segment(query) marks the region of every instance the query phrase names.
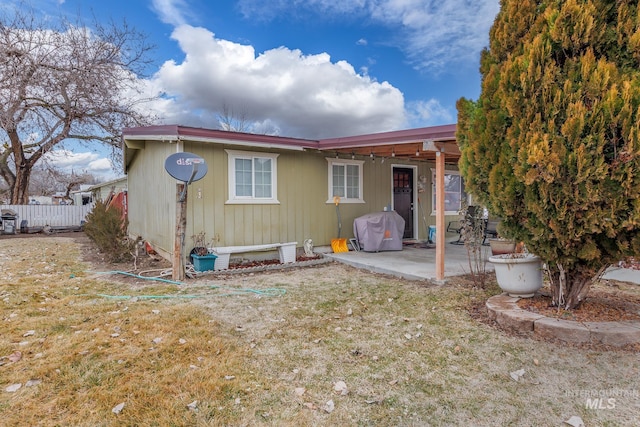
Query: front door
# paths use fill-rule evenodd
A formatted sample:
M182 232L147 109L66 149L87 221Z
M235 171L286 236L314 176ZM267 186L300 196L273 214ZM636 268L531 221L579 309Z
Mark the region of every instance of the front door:
M414 215L413 211L414 171L412 168L398 168L394 167L393 172L393 203L394 209L405 221L405 228L403 238L408 239L414 238Z

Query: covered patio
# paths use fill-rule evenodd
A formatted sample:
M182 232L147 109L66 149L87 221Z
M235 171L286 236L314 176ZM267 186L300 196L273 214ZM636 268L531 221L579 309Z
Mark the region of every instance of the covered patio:
M354 267L378 273L387 274L411 280L427 280L439 282L445 282L448 277L464 275L470 273L468 253L465 245L454 245L446 242L443 249L446 253L444 261L444 278L438 277L436 266L437 252L435 246L425 247L405 245L401 251L368 252L354 251L335 253L325 253L327 257ZM487 245L482 247L485 252L487 261L490 254L490 249ZM486 271L493 271L493 264L486 262Z
M429 251L430 261L425 265L413 270L420 277L443 281L446 276L464 274L464 269L460 266L469 264L464 246L460 247L465 256L461 263L456 250L445 242L445 172L446 164L456 166L461 155L456 139L456 124L432 127L331 139L322 140L319 144L323 151L334 151L336 155L369 156L373 159L378 158L400 158L409 159L413 161L435 163L435 192L436 246ZM363 252L356 255L344 254L346 259L376 268L378 257L372 257ZM384 263L392 272L395 265L404 265L404 270L412 270L406 262L409 252L402 250L403 254L399 259Z

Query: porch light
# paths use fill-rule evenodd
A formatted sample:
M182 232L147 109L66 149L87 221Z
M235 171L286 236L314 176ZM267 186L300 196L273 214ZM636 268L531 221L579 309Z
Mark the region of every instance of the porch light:
M392 152L391 156L394 157L395 157L395 149L396 148L392 147Z
M351 157L352 160L355 159L355 155L353 151Z
M416 151L416 157L419 157L420 153L418 148Z

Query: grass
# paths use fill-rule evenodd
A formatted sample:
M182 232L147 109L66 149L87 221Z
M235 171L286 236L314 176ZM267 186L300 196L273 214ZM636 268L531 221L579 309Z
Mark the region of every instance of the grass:
M390 426L435 425L557 425L577 414L589 425L630 425L640 420L637 353L580 349L509 336L471 317L468 309L499 291L493 283L485 290L473 288L471 281L464 278L442 286L399 280L333 264L304 269L223 277L206 276L179 286L149 281L117 281L91 272L91 267L79 261L79 250L72 240L50 238L0 240L0 262L5 278L0 280L1 321L0 355L0 417L5 425L362 425ZM632 395L618 398L614 410L587 409L584 397L575 397L576 392L610 390L623 390ZM250 290L281 289L284 293L277 297L253 292L234 293L230 288ZM527 373L518 383L510 378L510 372L523 368ZM339 380L347 384L348 394L340 394L333 388ZM7 356L20 350L23 359L11 363ZM23 384L17 392L6 392L8 385ZM111 410L120 403L126 404L118 415ZM325 410L328 401L334 401L334 410ZM26 388L28 380L42 381ZM196 401L195 410L186 406Z
M23 354L21 360L11 363L3 357L0 409L3 425L183 425L214 422L225 424L233 421L232 411L220 410L229 406L229 397L242 394L243 352L232 342L221 340L217 335L218 325L202 313L202 309L179 299L144 299L135 301L97 296L103 294L119 295L134 294L168 295L181 292L176 286L152 286L136 290L119 283L111 283L87 277L86 266L78 262L79 252L67 244L56 244L38 249L42 258L26 257L3 244L3 271L9 271L9 263L17 265L12 271L13 280L1 280L3 333L0 342L0 356L7 356L18 351ZM16 393L6 393L3 389L12 384L24 384ZM198 406L198 412L188 410L186 405L207 396ZM112 414L112 408L121 403L126 404L119 415ZM36 386L24 387L28 380L42 381ZM224 380L235 375L237 380Z

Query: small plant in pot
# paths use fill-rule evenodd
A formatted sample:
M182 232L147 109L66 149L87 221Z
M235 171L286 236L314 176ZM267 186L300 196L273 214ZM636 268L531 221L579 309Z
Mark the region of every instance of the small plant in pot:
M514 239L508 239L499 237L489 239L489 243L491 250L492 255L498 255L515 253L517 245Z
M206 232L201 232L197 234L190 237L193 242L193 248L191 252L192 254L203 255L207 255L208 251L206 240Z
M491 255L498 255L514 253L518 252L518 245L514 239L507 238L503 237L500 233L500 222L497 222L497 224L495 227L495 237L488 239L491 250Z
M206 240L206 236L205 232L201 232L197 234L192 236L191 236L193 243L193 247L189 254L189 262L193 263L193 255L202 256L213 255L209 251L208 247L213 245L208 245Z

